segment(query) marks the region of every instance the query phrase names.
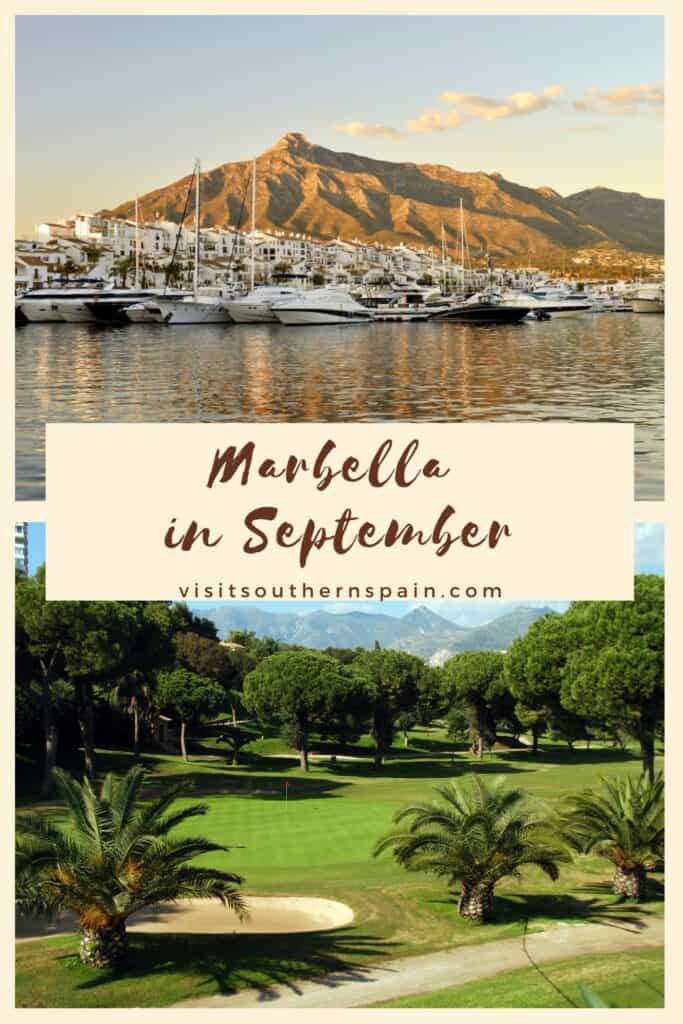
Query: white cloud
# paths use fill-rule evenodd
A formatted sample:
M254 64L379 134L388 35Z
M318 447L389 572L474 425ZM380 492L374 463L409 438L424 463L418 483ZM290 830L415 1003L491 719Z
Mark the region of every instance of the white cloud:
M382 137L394 140L400 138L400 133L392 127L380 124L374 124L362 121L354 121L335 125L335 131L355 137Z
M648 111L660 112L664 105L664 90L662 86L640 85L638 86L622 86L606 91L601 91L595 87L586 89L582 98L575 100L573 105L575 110L581 113L604 112L615 115L632 115Z
M468 117L483 120L495 120L527 115L544 110L552 105L564 91L562 86L554 85L545 88L539 93L531 91L522 91L511 94L503 99L499 99L451 91L442 93L440 99L442 103L461 108Z
M444 112L432 110L426 110L418 118L407 121L407 130L412 133L427 134L444 131L461 126L467 120L459 111L455 110Z

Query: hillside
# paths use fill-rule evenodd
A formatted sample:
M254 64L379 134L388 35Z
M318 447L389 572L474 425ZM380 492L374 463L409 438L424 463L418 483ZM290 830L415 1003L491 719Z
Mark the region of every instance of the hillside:
M521 606L485 624L474 627L466 627L453 622L422 606L399 617L378 613L351 612L333 613L318 610L300 614L266 612L252 606L235 604L218 606L199 613L215 622L221 638L226 638L233 629L250 631L261 637L268 636L290 644L319 649L330 647L357 647L372 648L377 641L382 647L407 651L439 664L460 650L502 650L507 648L516 637L522 635L537 618L549 613L552 609Z
M256 222L259 229L303 232L324 239L338 237L390 244L401 243L439 247L442 223L454 255L460 246L459 205L461 198L466 212L466 233L473 253L488 250L495 256L546 256L583 247L625 245L652 252L663 252L664 201L597 188L565 199L550 188L530 188L507 180L500 173L462 172L445 165L380 161L315 145L299 133L289 133L257 158ZM201 175L201 222L203 227L237 225L242 212L242 226L251 224L250 161L226 163ZM150 222L157 218L179 222L185 202L189 176L140 197L140 217ZM134 199L100 213L127 218L134 216ZM610 192L603 204L601 192Z

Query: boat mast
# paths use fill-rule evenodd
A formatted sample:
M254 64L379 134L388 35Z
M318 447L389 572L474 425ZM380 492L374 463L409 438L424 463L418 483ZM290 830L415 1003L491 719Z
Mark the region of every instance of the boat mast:
M463 298L465 295L465 251L464 228L464 213L462 196L459 201L460 213L460 224L461 246L461 281Z
M255 259L256 239L255 235L256 227L256 159L254 156L252 170L252 224L251 271L251 290L253 291L255 287Z
M139 290L139 226L138 195L136 195L135 202L135 291Z
M194 265L193 296L196 302L198 297L199 273L199 257L200 235L200 162L197 157L195 167L195 174L196 178L195 185L196 190L195 195L195 242Z
M445 231L443 221L441 224L441 243L442 283L442 294L446 294L446 250Z

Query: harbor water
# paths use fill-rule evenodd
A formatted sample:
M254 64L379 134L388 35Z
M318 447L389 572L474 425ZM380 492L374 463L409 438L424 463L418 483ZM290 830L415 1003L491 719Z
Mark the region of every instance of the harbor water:
M635 424L635 497L642 500L662 500L664 493L664 317L606 313L510 326L481 327L450 323L381 323L341 327L286 327L273 325L177 326L137 324L109 328L86 324L34 323L16 330L16 466L18 499L39 500L45 497L45 422L383 421L498 421L627 422Z

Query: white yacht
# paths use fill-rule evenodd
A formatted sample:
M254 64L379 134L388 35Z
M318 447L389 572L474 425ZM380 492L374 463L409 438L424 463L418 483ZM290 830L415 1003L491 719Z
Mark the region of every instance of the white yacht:
M126 319L135 323L164 323L164 316L161 309L158 304L159 300L163 299L170 302L176 300L183 300L190 297L188 293L179 291L177 292L160 292L152 298L136 303L130 306L126 307L125 312Z
M83 308L85 302L105 293L104 282L87 286L79 286L37 289L18 296L16 300L16 307L29 322L61 322L70 321L72 314L74 319L94 319L91 315L79 317L77 312Z
M374 311L356 301L348 292L328 288L318 288L300 294L296 297L276 304L271 309L279 322L285 325L335 324L341 325L372 322L374 318Z
M275 323L278 319L275 314L273 306L288 300L297 300L304 293L299 289L276 286L264 286L255 289L245 296L226 302L227 309L233 321L237 323Z
M527 315L531 319L548 318L575 317L590 311L592 307L591 303L586 297L557 288L544 288L530 292L522 292L511 289L503 293L501 297L506 304L527 307L529 311Z
M193 295L180 298L166 298L162 297L151 299L144 303L145 311L151 314L150 318L171 325L196 324L227 324L232 321L225 300L217 297Z
M663 314L665 311L665 297L664 286L659 284L641 286L635 293L632 300L632 308L634 313L648 313Z

